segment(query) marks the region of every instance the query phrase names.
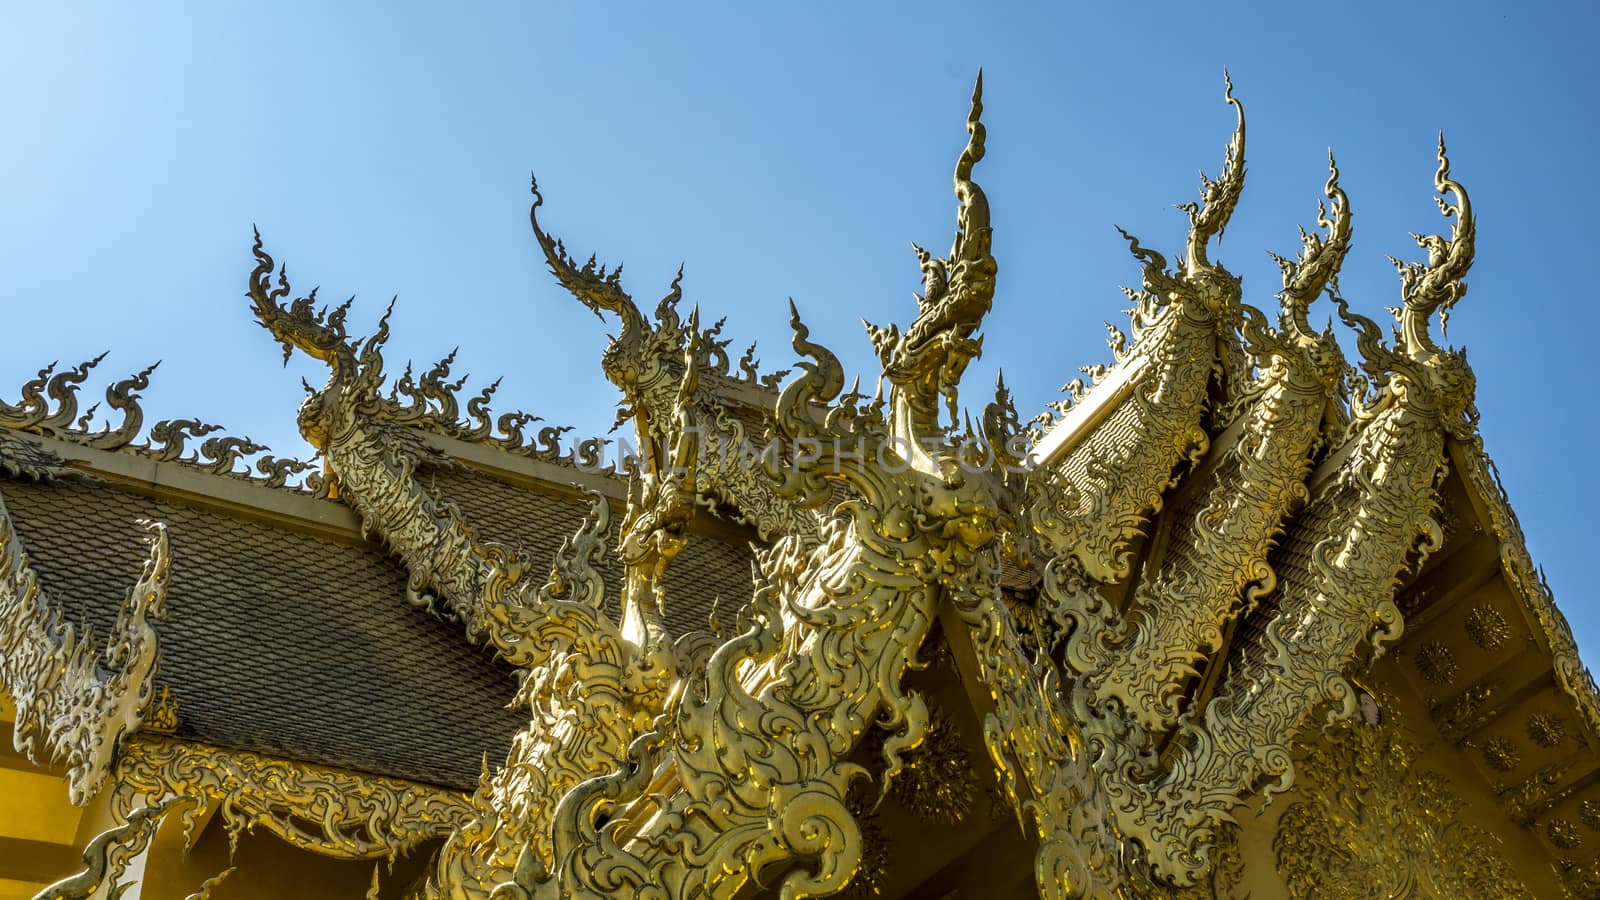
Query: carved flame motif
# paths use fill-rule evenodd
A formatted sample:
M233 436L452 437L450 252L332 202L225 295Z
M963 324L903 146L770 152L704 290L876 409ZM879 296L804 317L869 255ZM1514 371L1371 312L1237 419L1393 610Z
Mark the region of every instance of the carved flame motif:
M325 496L323 483L309 462L270 455L267 447L244 437L214 435L221 427L192 419L162 420L151 426L144 440L140 439L145 416L139 392L148 389L159 362L107 387L105 404L123 416L116 428L107 423L93 427L100 404L93 404L80 414L78 389L105 357L105 353L74 367L57 371L55 362L45 367L21 388L21 399L15 406L0 400L0 428L36 434L102 450L122 450L216 474L257 481L270 487L290 489ZM188 441L205 438L192 453ZM15 458L18 450L7 446L6 458ZM299 485L289 484L294 476L303 476ZM249 472L252 462L257 474Z
M4 504L0 501L0 684L8 688L17 707L13 738L15 749L38 764L54 759L66 765L70 800L84 806L111 772L113 758L127 735L138 730L153 707L159 651L153 621L164 617L170 562L165 526L145 521L150 550L144 569L119 611L113 630L103 649L91 631L67 621L62 606L45 595Z
M1384 699L1376 724L1356 720L1341 722L1310 750L1303 764L1307 770L1306 799L1290 804L1280 819L1273 849L1289 896L1296 898L1360 898L1406 896L1496 898L1533 896L1504 859L1498 837L1475 822L1464 801L1451 788L1448 779L1418 763L1419 749L1393 721L1393 710Z

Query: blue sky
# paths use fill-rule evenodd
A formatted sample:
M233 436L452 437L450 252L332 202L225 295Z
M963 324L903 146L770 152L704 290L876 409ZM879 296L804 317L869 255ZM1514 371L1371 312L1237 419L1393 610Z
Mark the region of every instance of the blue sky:
M1590 661L1600 659L1600 617L1585 579L1592 514L1596 332L1589 183L1598 125L1590 58L1597 16L1581 4L1277 4L1231 13L1214 4L1011 6L974 14L975 4L515 5L436 15L425 5L282 5L14 4L0 38L0 318L10 333L0 365L7 397L42 364L111 352L94 387L164 358L145 405L152 417L200 416L289 453L304 452L294 426L300 375L321 376L298 359L288 369L242 299L252 222L301 287L359 299L350 319L363 331L398 294L389 361L430 361L459 344L461 371L506 379L497 399L595 435L611 425L614 394L597 369L607 329L555 287L538 260L526 223L528 173L536 170L547 199L545 221L578 255L627 262L627 287L651 304L685 261L687 297L712 318L726 314L737 348L759 337L769 369L789 364L785 297L794 297L817 335L858 371L875 372L858 319L909 321L919 277L908 241L943 247L954 224L949 182L975 69L985 67L989 154L978 171L993 203L1000 285L983 359L966 378L974 404L1001 364L1028 416L1085 364L1106 361L1102 320L1122 322L1120 285L1138 278L1114 223L1169 251L1181 244L1185 220L1170 204L1194 198L1197 170L1217 171L1233 119L1220 97L1225 64L1250 115L1248 187L1217 256L1245 279L1246 299L1269 309L1279 280L1264 250L1293 253L1298 224L1312 224L1332 145L1355 213L1355 246L1342 278L1345 296L1371 316L1398 299L1388 255L1416 258L1408 233L1441 227L1430 196L1435 134L1442 127L1480 218L1477 264L1449 337L1471 349L1486 442Z

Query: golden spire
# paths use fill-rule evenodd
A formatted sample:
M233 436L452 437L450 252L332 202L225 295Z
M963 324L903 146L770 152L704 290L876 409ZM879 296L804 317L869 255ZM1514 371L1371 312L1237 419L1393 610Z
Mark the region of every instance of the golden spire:
M1438 355L1440 349L1429 334L1428 321L1436 310L1439 314L1442 336L1447 325L1450 310L1468 292L1464 279L1474 259L1476 222L1466 190L1451 177L1444 136L1441 130L1437 150L1438 167L1433 181L1439 195L1435 200L1443 216L1452 220L1450 236L1413 234L1413 238L1427 254L1426 263L1408 263L1390 258L1400 274L1403 305L1398 312L1401 349L1419 360ZM1453 203L1446 200L1446 194L1454 197Z
M970 138L959 158L954 173L954 191L960 203L958 213L958 230L949 256L952 262L981 259L989 254L991 229L989 205L984 191L972 178L975 166L985 155L986 130L981 121L982 108L983 74L980 67L973 90L970 111L966 126Z
M1188 214L1191 225L1187 243L1187 269L1192 274L1200 270L1212 268L1207 256L1207 246L1212 237L1220 237L1238 203L1244 185L1246 124L1242 104L1234 97L1231 77L1225 68L1225 101L1235 108L1237 115L1236 130L1227 148L1222 174L1214 180L1201 173L1201 203L1188 202L1178 206Z
M1281 270L1283 287L1279 295L1283 326L1302 338L1315 336L1309 320L1309 307L1336 278L1350 246L1351 234L1351 214L1347 196L1339 184L1339 171L1331 148L1329 154L1329 176L1325 186L1325 195L1329 204L1319 201L1317 225L1326 231L1326 237L1300 229L1302 246L1298 259L1292 260L1271 253Z

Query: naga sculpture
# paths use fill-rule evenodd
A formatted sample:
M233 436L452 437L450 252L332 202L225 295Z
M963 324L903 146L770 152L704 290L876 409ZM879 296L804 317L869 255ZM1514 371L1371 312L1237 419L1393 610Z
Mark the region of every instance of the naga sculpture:
M726 342L717 338L722 322L702 331L696 314L686 326L678 314L683 275L682 267L649 322L620 284L622 265L609 271L592 257L581 267L567 254L564 244L541 229L537 214L544 201L535 181L530 216L533 231L553 276L600 319L606 311L618 317L622 329L602 354L602 370L624 396L616 425L633 419L642 463L654 474L665 474L676 433L675 424L686 414L702 445L689 460L694 467L699 504L729 514L730 519L754 527L765 541L778 535L815 532L815 516L784 502L758 468L739 464L764 439L761 409L755 422L729 408L726 394L712 390L709 382L728 384ZM740 363L752 383L759 384L753 345ZM692 392L680 404L680 390L689 369L695 370ZM763 388L760 400L771 402ZM696 351L684 355L692 343Z
M149 555L119 612L103 651L90 628L68 621L62 606L44 593L24 547L0 501L0 624L4 625L4 640L0 640L0 683L7 685L16 709L12 740L15 749L36 763L52 758L66 765L69 796L76 805L86 804L111 774L113 760L126 736L138 730L159 703L154 681L159 661L158 636L152 621L164 617L170 558L165 529L160 523L142 522L148 534Z

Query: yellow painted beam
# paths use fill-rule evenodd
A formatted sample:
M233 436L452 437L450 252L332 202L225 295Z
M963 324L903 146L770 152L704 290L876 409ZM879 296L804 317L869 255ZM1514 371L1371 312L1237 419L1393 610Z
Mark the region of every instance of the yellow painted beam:
M83 869L82 850L73 846L10 838L0 838L0 877L14 882L50 884Z
M0 767L0 796L6 799L0 806L0 837L69 845L75 840L81 811L68 801L63 780L47 774Z
M30 900L48 884L44 882L26 881L8 878L0 877L0 900Z

